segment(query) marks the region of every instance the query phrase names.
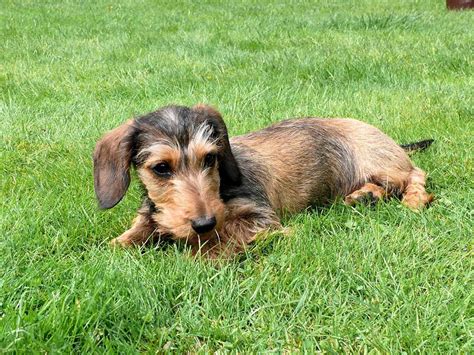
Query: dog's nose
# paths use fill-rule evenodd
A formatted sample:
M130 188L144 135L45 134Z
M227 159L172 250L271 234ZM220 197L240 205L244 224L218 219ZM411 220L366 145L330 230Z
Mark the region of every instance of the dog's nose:
M196 233L200 234L208 232L212 230L216 225L216 219L213 215L212 217L203 217L196 219L191 222L192 227Z

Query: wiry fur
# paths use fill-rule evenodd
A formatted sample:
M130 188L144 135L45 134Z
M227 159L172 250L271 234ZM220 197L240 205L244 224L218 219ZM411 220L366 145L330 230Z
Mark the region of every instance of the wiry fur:
M325 204L340 196L350 205L363 200L373 201L393 195L402 197L402 203L413 209L420 209L433 199L424 189L425 173L413 166L404 149L375 127L353 119L330 119L308 118L284 121L259 131L229 139L224 122L217 111L205 105L192 107L169 106L124 124L106 135L97 145L94 156L95 182L96 193L101 207L110 208L120 201L128 186L130 165L134 164L146 191L146 197L132 228L113 241L119 245L142 244L155 237L187 241L196 250L206 251L210 255L231 254L242 249L260 233L281 227L279 218L285 213L294 213L313 205ZM194 221L214 217L217 223L211 231L199 234L195 232ZM166 162L173 172L168 178L158 177L152 168L161 162ZM206 165L207 155L215 155L218 159L213 165Z

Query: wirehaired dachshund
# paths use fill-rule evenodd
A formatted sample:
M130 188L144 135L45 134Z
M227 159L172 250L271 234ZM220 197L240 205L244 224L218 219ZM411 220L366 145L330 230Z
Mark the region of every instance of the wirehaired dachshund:
M130 183L130 168L134 166L146 192L145 197L131 228L111 242L116 246L142 245L149 241L160 239L182 240L191 245L192 249L211 256L228 255L241 251L261 233L281 228L280 217L285 213L296 213L310 206L326 204L341 196L349 206L362 201L372 202L392 196L400 197L403 205L418 211L434 199L425 190L425 173L413 165L406 152L425 148L431 144L431 140L400 146L375 127L353 119L333 119L307 118L286 120L261 130L229 139L226 126L219 112L209 106L198 105L191 108L182 106L168 106L148 114L126 122L108 133L97 143L94 153L94 187L100 207L106 209L113 207L122 199Z

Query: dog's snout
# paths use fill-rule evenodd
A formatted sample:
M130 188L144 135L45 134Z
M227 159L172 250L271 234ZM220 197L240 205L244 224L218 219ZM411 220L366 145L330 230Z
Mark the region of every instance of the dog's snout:
M195 232L199 234L208 232L212 230L216 225L216 219L213 215L212 217L201 217L191 221L192 228L193 228Z

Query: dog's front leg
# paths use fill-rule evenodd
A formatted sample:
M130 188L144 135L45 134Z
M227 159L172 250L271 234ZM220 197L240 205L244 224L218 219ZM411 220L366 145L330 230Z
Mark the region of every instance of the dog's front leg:
M118 237L112 240L110 243L113 246L121 246L125 247L135 245L139 246L143 245L151 239L156 233L156 226L152 220L149 215L139 213L137 217L134 220L131 228Z

